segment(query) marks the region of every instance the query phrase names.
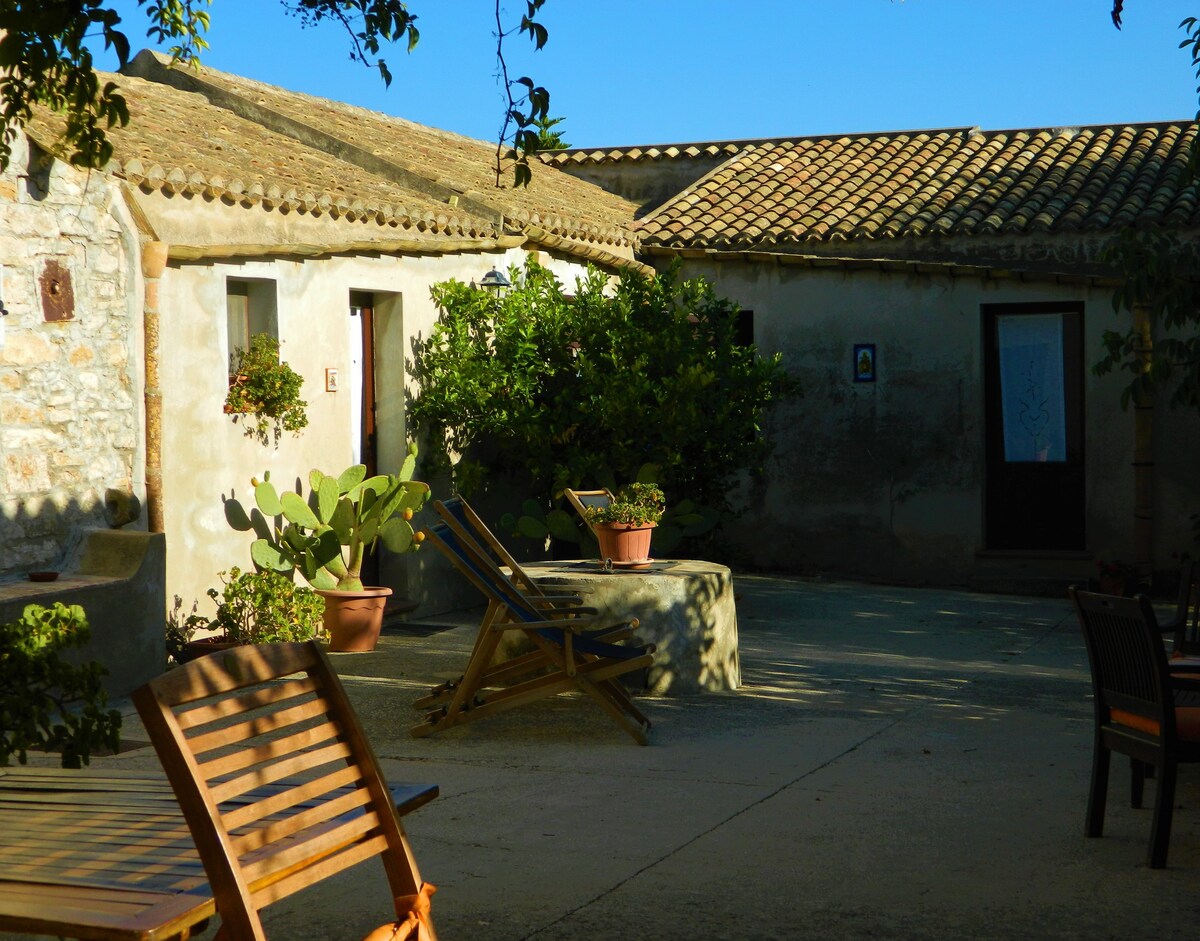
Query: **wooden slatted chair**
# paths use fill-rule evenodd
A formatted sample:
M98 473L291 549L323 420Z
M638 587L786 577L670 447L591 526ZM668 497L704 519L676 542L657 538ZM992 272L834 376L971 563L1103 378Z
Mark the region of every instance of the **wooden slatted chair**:
M1085 638L1092 675L1095 718L1093 762L1085 826L1086 836L1097 837L1103 833L1111 752L1123 753L1131 758L1131 805L1141 807L1145 778L1151 770L1157 783L1147 864L1153 869L1165 866L1169 846L1177 768L1180 762L1200 762L1200 708L1181 704L1200 689L1200 677L1180 675L1178 664L1170 665L1148 597L1123 598L1071 589L1070 594Z
M1200 563L1192 560L1185 560L1181 568L1179 588L1175 610L1172 617L1159 625L1164 637L1169 634L1173 637L1171 656L1175 658L1200 658Z
M203 657L161 676L134 693L134 701L178 799L208 877L222 924L221 941L261 941L264 937L260 909L365 859L381 856L399 920L381 929L377 937L435 939L428 903L434 886L423 882L377 762L339 680L319 646L311 643L246 646ZM288 785L259 798L263 785L275 783Z
M410 730L419 737L573 689L586 693L639 744L646 744L651 721L635 706L616 678L652 665L654 646L627 644L636 621L608 628L598 623L595 609L581 605L579 597L541 595L524 589L498 567L491 553L462 526L446 519L424 530L428 542L444 554L489 602L463 675L455 682L440 685L415 703L416 708L429 710L424 721ZM516 631L532 642L533 652L495 662L503 634Z

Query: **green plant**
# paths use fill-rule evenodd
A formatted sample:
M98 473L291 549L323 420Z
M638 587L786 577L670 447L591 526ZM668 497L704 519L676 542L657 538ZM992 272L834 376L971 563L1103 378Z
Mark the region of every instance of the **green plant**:
M63 655L86 644L91 635L83 608L56 603L51 607L27 605L20 620L0 625L0 766L7 765L13 753L23 765L31 748L61 751L61 766L74 769L89 762L92 750L101 746L117 751L122 717L117 710L105 710L107 699L100 680L106 671L95 661L74 665Z
M316 470L310 472L310 492L307 500L297 491L278 493L266 473L262 481L253 480L256 508L249 516L238 500L225 500L226 519L235 531L254 531L257 536L250 549L255 566L283 573L299 572L314 588L326 590L362 591L361 570L366 552L380 540L392 553L416 551L422 538L409 522L429 497L430 487L424 482L412 480L418 447L411 442L399 475L366 476L366 467L360 464L350 467L335 478Z
M593 506L585 508L588 522L594 524L615 523L638 527L644 527L651 524L657 524L662 518L665 508L665 498L663 492L655 484L635 482L624 487L607 506Z
M277 643L309 640L320 636L323 628L324 599L309 588L297 586L286 576L271 570L243 571L236 567L218 574L223 583L223 589L210 588L206 594L217 604L216 618L207 625L209 629L221 631L224 639L238 643Z
M298 396L304 379L279 358L279 341L270 334L260 333L253 336L249 348L239 348L231 365L231 380L224 408L236 424L240 419L245 436L255 438L265 446L272 440L277 448L284 430L297 435L309 424L306 413L307 402Z
M196 631L208 627L208 620L198 614L198 602L194 601L189 614L183 615L183 602L181 596L175 594L173 607L166 617L166 650L168 663L180 664L184 662L184 650L187 643L191 641Z
M779 356L761 357L754 346L738 343L738 310L702 280L679 281L674 270L650 278L626 272L614 287L606 274L592 269L568 294L550 272L530 260L522 272L512 271L513 288L499 298L454 281L436 285L431 294L442 312L436 327L414 356L414 375L422 388L410 411L415 425L435 443L440 456L461 455L454 464L455 484L466 493L471 471L486 463L488 471L528 480L529 496L551 513L563 489L614 478L633 481L644 464L654 464L659 485L720 513L727 511L735 477L759 468L770 449L770 440L760 429L768 409L778 400L800 393L797 383L786 375Z

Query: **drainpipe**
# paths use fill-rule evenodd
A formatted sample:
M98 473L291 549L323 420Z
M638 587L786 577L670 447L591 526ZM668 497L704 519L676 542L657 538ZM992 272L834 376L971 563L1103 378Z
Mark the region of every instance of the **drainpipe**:
M145 371L146 453L146 493L148 526L149 532L164 532L162 497L162 400L159 382L159 281L165 269L168 251L167 243L159 241L147 241L142 244L141 260L144 283L144 310L143 315Z
M1135 433L1133 462L1135 489L1135 515L1134 542L1136 575L1139 586L1149 586L1153 572L1153 507L1154 475L1153 430L1154 402L1149 380L1153 359L1153 346L1149 306L1136 303L1133 307L1133 327L1136 338L1134 351L1137 364L1138 383L1133 396Z

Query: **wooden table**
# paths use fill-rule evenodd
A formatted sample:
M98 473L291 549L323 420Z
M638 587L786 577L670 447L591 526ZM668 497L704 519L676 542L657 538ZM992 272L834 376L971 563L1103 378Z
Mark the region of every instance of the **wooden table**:
M145 938L187 937L216 912L202 865L171 788L162 772L94 769L75 771L52 768L0 768L0 930L104 941L131 937L126 931L115 931L114 924L127 924L131 914L145 929ZM439 793L436 785L391 785L398 812L403 815L431 801Z

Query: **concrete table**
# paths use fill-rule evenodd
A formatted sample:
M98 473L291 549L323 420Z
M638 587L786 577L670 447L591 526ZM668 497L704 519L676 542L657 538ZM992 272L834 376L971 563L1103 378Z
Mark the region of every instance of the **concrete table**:
M637 639L656 644L655 663L647 672L647 691L655 695L680 695L709 691L736 689L740 684L737 623L731 572L727 567L703 561L662 560L644 569L605 572L598 561L565 561L524 564L523 569L550 594L554 586L577 585L583 589L584 604L597 608L606 622L638 617Z

